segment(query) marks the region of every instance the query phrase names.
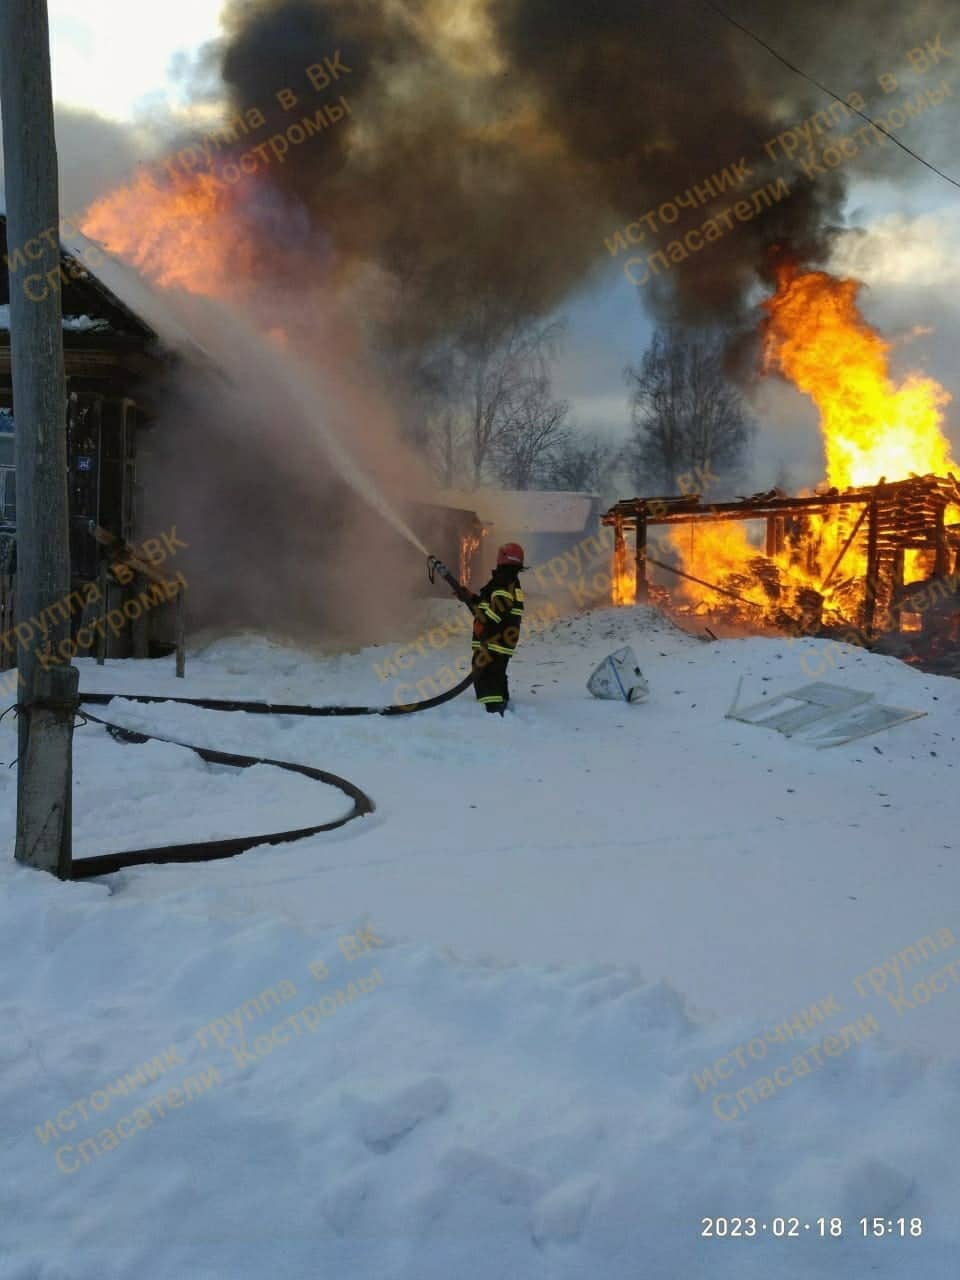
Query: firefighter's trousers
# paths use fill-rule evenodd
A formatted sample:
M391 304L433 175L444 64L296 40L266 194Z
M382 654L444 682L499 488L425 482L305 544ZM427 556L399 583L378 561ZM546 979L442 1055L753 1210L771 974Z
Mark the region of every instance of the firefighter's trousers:
M478 701L485 706L488 712L502 713L509 700L507 669L510 658L505 655L474 650L472 665L475 691Z

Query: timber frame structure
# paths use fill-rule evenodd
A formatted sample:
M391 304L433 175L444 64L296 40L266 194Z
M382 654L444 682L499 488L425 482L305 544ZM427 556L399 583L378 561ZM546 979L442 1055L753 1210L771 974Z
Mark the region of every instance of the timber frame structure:
M809 528L809 516L836 515L844 542L820 584L821 593L833 582L849 549L859 539L866 559L861 614L856 622L869 641L881 634L876 621L897 607L914 585L903 582L907 551L929 552L930 576L960 573L960 524L946 524L948 507L960 508L960 480L951 473L946 476L930 475L796 498L775 490L734 501L703 504L699 495L634 498L619 501L601 518L604 525L613 526L615 563L626 565L626 533L635 533L636 602L650 599L649 562L681 576L690 576L647 556L647 529L652 525L699 525L730 521L765 521L765 548L756 555L771 558L784 550L787 532ZM819 630L819 610L814 604L813 615L811 630ZM705 583L721 594L735 594L718 585Z

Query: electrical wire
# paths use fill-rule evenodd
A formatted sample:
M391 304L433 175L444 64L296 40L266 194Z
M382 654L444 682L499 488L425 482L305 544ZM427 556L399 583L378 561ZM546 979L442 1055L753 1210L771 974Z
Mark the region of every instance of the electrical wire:
M790 70L800 76L859 116L874 128L892 141L895 145L943 179L955 187L960 188L960 182L941 170L902 142L868 115L851 105L831 89L791 62L778 51L749 28L724 11L712 0L702 0L706 5L726 21L752 39Z

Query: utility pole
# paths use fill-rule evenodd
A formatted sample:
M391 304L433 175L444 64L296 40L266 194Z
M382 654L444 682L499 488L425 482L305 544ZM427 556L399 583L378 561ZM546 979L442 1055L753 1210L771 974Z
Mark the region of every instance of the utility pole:
M16 459L17 544L16 615L18 682L18 771L16 860L66 878L71 874L72 739L77 689L77 670L58 655L59 643L70 638L70 584L66 443L66 399L60 290L59 201L56 145L54 132L47 0L0 0L0 96L6 193L12 371Z

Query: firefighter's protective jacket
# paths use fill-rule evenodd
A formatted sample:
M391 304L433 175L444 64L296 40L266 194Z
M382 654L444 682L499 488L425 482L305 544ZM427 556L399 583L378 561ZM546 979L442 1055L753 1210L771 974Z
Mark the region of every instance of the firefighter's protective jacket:
M513 656L518 641L524 606L523 592L515 574L503 574L495 570L491 579L471 601L475 617L472 645L474 651L482 650L508 658Z

